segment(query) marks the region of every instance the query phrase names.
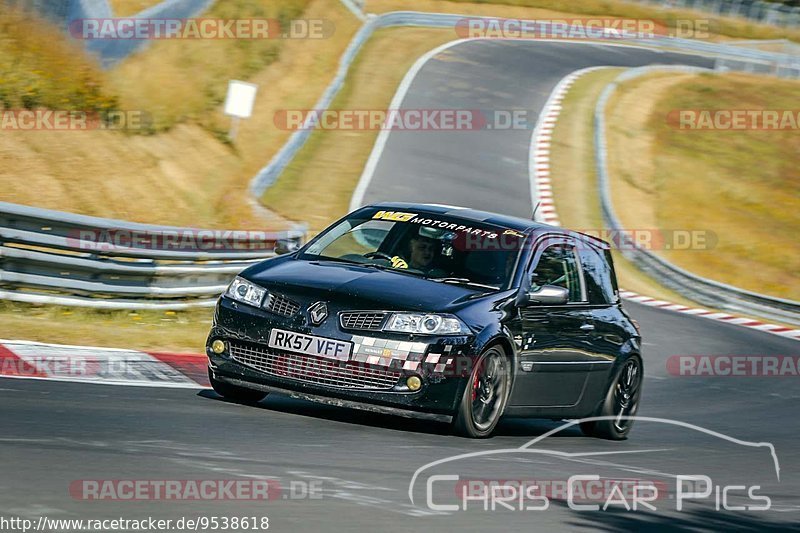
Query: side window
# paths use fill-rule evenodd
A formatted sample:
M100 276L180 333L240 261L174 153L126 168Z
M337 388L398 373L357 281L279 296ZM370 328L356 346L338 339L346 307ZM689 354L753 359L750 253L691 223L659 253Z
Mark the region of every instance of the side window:
M531 275L531 288L535 290L538 286L551 285L563 287L569 290L569 302L579 302L584 301L581 277L574 247L567 244L554 244L546 248L542 253L536 266Z
M610 253L607 254L586 243L582 243L579 251L580 259L583 270L586 286L588 299L591 304L609 304L617 301L615 278L613 268L610 261Z

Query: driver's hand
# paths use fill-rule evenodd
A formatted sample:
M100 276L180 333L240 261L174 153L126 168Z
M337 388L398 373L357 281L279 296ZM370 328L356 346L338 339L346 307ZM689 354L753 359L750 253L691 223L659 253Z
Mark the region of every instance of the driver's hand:
M404 259L399 256L393 256L391 259L391 263L393 268L400 269L406 269L408 268L408 264Z

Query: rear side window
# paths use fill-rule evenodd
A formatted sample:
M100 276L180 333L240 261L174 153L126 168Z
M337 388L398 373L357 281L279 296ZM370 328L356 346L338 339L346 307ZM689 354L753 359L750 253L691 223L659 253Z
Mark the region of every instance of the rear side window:
M578 302L585 301L579 268L574 247L567 244L556 244L548 247L543 251L531 276L531 289L534 290L538 287L545 285L554 285L569 289L569 302Z
M596 249L587 243L582 243L579 252L580 260L584 275L589 303L594 304L611 304L617 301L617 294L616 282L609 252Z

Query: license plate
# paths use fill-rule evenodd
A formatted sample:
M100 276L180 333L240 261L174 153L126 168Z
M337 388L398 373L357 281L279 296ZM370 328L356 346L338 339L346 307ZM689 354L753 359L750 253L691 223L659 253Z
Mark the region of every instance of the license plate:
M343 361L348 361L352 351L353 344L349 342L314 336L278 329L271 329L268 345L269 347L298 353Z

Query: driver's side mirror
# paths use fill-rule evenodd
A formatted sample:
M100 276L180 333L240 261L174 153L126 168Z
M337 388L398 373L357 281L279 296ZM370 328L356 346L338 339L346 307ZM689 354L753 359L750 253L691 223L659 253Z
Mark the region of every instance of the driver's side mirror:
M569 292L567 288L553 285L544 285L532 290L528 291L524 300L524 305L564 305L568 302L569 296Z
M282 255L290 253L297 251L301 247L298 241L294 239L278 239L275 244L274 253L277 255Z

